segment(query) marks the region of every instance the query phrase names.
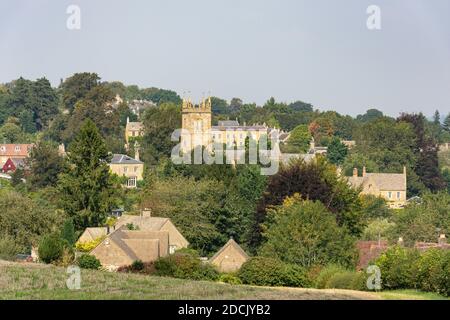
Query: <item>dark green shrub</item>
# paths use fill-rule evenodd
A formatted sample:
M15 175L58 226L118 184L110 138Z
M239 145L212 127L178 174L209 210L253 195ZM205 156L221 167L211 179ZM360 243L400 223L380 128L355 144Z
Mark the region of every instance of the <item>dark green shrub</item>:
M313 284L315 288L322 289L327 288L327 284L332 277L336 274L346 272L346 269L339 265L331 264L322 268L313 281Z
M155 263L156 275L195 280L216 280L220 274L218 272L212 265L204 263L194 256L190 254L180 253L176 253L172 255L158 259Z
M75 230L74 225L72 219L69 219L64 222L63 227L61 233L61 238L67 241L70 246L72 246L74 245L76 241Z
M58 234L51 234L43 237L40 241L38 250L39 258L42 262L47 263L52 263L56 262L62 258L64 251L65 246L66 248L66 242L60 238Z
M137 260L133 262L131 266L131 270L136 271L142 271L145 267L144 263L140 260Z
M99 260L94 256L92 255L84 254L80 256L77 261L80 268L87 269L94 269L96 270L100 268L101 266L101 264Z
M218 280L220 282L231 284L234 285L238 285L242 284L242 282L237 276L230 274L221 274Z
M375 263L379 267L381 272L382 286L385 289L416 289L416 276L414 268L420 255L418 251L414 249L409 249L397 246L396 246L389 249L378 258Z
M276 259L260 257L254 257L244 263L238 273L238 277L246 284L264 286L279 286L302 287L308 287L309 283L307 275L305 271L302 267L284 263Z

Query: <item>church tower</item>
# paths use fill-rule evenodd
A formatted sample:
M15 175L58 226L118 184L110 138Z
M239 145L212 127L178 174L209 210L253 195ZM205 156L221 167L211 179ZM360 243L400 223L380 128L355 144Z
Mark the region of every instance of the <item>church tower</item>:
M181 134L181 147L184 152L188 152L198 146L205 146L209 144L211 131L211 97L202 100L199 105L194 105L190 99L183 99L182 108L182 129L187 130Z

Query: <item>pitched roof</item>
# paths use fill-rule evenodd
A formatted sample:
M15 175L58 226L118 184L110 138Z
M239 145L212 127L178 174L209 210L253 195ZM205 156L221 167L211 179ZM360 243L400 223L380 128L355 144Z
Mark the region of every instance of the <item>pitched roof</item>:
M143 130L143 126L142 122L128 122L126 125L126 130Z
M160 231L163 226L166 222L170 220L169 218L153 217L145 217L132 215L128 215L124 214L118 219L116 224L116 228L119 228L130 223L137 226L142 230L151 231Z
M236 250L242 255L247 258L249 258L248 254L232 239L230 239L220 250L209 259L209 261L212 261L219 257L225 250L226 249L231 246L232 247Z
M113 164L142 164L144 163L131 157L127 155L119 154L114 154L112 159L110 163Z
M218 121L218 126L221 127L230 127L239 126L239 122L236 120L227 120L223 121Z
M357 187L364 186L369 183L375 184L380 190L384 190L401 191L406 190L406 180L404 174L380 173L366 173L365 177L347 177L352 186Z
M30 151L33 146L33 144L0 144L0 155L3 156L8 156L13 158L22 157L28 157Z
M85 236L90 236L92 240L94 240L107 235L107 228L105 227L89 227L91 228L86 228L83 234L84 235L85 233Z
M150 254L149 250L152 247L157 246L159 252L153 252L154 256L159 256L160 254L159 250L168 251L169 243L169 233L166 231L145 231L125 230L125 227L121 227L110 234L102 243L109 240L115 243L131 260L136 261L136 260L147 261L146 257Z

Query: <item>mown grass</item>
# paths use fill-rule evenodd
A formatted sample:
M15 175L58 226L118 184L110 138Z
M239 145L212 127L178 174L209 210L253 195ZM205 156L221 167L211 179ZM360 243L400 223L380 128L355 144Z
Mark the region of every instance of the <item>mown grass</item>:
M419 291L415 290L408 290L398 290L378 292L377 294L383 299L388 300L449 300L449 299L436 293L424 292Z

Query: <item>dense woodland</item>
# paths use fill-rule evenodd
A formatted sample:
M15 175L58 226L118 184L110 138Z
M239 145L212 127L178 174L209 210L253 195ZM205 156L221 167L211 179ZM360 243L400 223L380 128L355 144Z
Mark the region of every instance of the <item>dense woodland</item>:
M384 239L394 243L401 236L409 246L416 241L436 242L439 233L450 234L450 153L438 151L437 144L450 142L450 114L435 113L430 120L422 114L402 114L393 119L373 107L355 118L332 111L321 111L313 105L300 101L285 103L270 97L262 107L234 98L229 101L216 97L212 98L213 122L225 119L238 119L241 124L263 123L292 133L288 143L282 146L283 152L296 153L307 151L311 137L319 145L328 147L328 155L312 163L296 162L284 167L274 176L262 176L257 165L174 165L169 158L174 143L169 139L172 131L181 126L181 98L175 91L155 88L142 88L117 82L103 82L96 73L80 73L63 80L56 89L44 78L35 80L19 79L0 85L0 138L2 143L35 143L26 172L17 169L10 182L0 179L0 257L29 251L44 235L73 229L73 235L67 237L70 243L87 227L106 225L109 212L114 208L123 207L126 211L137 213L143 208L151 208L154 215L170 217L201 256L210 256L232 237L251 254L305 267L334 263L351 268L356 262L355 241L359 239L372 240ZM124 130L127 118L137 120L126 103L135 99L149 100L156 104L140 116L146 131L140 139L141 157L146 166L145 178L136 190L121 188L121 177L111 175L107 165L112 153L125 153ZM368 172L400 173L406 165L408 176L408 197L421 197L403 210L388 210L383 199L361 195L336 174L336 166L341 166L347 175L351 175L352 169L366 167ZM58 146L61 142L65 144L69 156L63 158L58 155ZM349 151L341 140L355 140L357 145ZM121 104L114 104L116 94L124 100Z

